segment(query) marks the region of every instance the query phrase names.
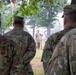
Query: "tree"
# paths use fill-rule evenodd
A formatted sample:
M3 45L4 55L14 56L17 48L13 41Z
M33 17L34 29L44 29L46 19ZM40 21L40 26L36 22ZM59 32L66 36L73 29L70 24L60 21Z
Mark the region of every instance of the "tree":
M16 15L19 13L21 13L22 16L26 16L27 14L27 16L32 15L34 15L38 13L39 9L39 3L42 3L40 2L46 3L46 2L51 5L55 5L53 4L58 5L60 5L60 2L63 1L62 2L65 1L65 0L62 1L63 0L60 1L60 0L1 0L1 4L6 5L11 4L12 1L12 3L16 2L17 6L18 6L15 13L13 14Z
M16 2L16 8L14 8L15 10L14 10L12 15L10 15L10 17L7 23L8 26L10 26L11 23L12 23L13 20L13 16L15 16L15 15L20 15L20 16L32 16L38 14L41 7L39 7L39 5L40 3L46 4L47 3L47 5L51 6L50 8L45 8L48 9L49 11L48 13L52 12L49 10L52 9L51 7L56 6L57 8L59 5L61 6L61 5L64 6L64 4L65 4L66 0L1 0L0 5L1 5L1 8L4 8L3 6L5 5L7 6L7 5L10 5L12 3ZM48 17L49 17L48 19L44 19L47 20L47 22L46 23L49 23L48 25L50 25L50 22L48 22L48 21L50 21L49 19L50 17L49 16L52 16L50 14L48 14L49 15ZM42 17L37 19L42 19L43 20L43 18ZM54 18L50 18L53 19L51 21L54 20ZM9 9L6 9L6 11ZM52 25L52 22L51 25ZM36 24L39 25L39 24ZM50 28L48 27L48 28Z
M52 28L55 22L55 21L59 21L56 19L56 16L57 16L58 12L61 12L65 3L66 4L66 0L63 3L61 3L62 6L59 6L59 5L51 5L46 2L46 3L44 3L42 2L42 3L41 2L39 6L40 6L40 10L39 13L34 17L35 19L34 19L34 22L31 23L32 25L38 26L38 27L46 27L47 28L47 37L49 37L50 36L50 28ZM33 20L33 16L32 19L30 21L32 21ZM61 1L62 2L62 1ZM32 23L33 23L33 24Z
M8 5L6 6L6 5L2 5L2 8L0 9L0 14L1 14L1 23L2 23L2 26L1 26L1 33L4 34L5 31L10 26L12 25L11 21L9 22L10 17L13 15L11 13L13 12L11 10L13 9L11 7L10 5L9 6ZM9 25L8 22L9 22ZM8 15L10 15L8 16ZM7 25L8 24L8 25Z
M41 11L43 8L43 12L42 10L41 13L39 13L43 15L41 16L40 14L40 19L39 17L40 21L39 19L38 22L40 24L37 24L45 27L47 27L47 37L51 36L50 35L50 28L52 28L54 24L54 23L57 19L56 18L58 11L59 11L57 6L52 6L54 5L51 6L47 3L45 3L41 9Z
M29 22L28 20L27 25L30 25L31 28L33 28L33 37L34 39L35 32L35 28L37 25L37 17L38 19L37 15L29 17L28 16ZM27 20L27 19L26 18L26 20Z

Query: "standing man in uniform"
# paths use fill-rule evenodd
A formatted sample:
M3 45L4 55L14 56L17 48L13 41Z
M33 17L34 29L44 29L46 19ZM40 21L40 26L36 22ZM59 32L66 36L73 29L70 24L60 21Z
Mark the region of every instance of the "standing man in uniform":
M49 61L56 46L64 34L74 28L76 28L76 25L74 24L69 24L71 25L65 23L67 22L65 16L64 18L64 30L58 32L50 36L47 40L44 47L41 61L43 62L44 73L45 73L46 68ZM65 13L65 8L64 11ZM68 10L67 9L67 11L68 11Z
M15 42L16 42L17 45L19 45L19 49L17 50L16 51L17 55L17 59L15 60L19 60L18 61L16 65L15 72L14 70L13 75L15 74L18 75L16 74L18 70L19 71L19 75L34 75L30 62L34 57L36 52L36 45L34 40L32 36L27 32L23 30L24 26L24 18L19 16L15 16L14 19L13 28L14 26L13 30L10 31L5 34L5 36L9 36L9 38L13 40Z
M42 40L42 33L41 35L38 29L36 35L36 40L37 48L40 49L40 47Z
M0 75L13 75L11 73L13 70L13 65L14 63L13 62L16 54L16 50L18 47L14 41L13 43L13 41L8 39L8 37L5 37L0 34ZM0 29L1 27L1 20L0 22Z
M65 34L57 45L50 60L48 65L46 69L46 75L76 75L76 28L72 28L74 29L70 31ZM63 16L66 21L66 25L72 26L76 25L76 5L68 5L64 7L64 16Z

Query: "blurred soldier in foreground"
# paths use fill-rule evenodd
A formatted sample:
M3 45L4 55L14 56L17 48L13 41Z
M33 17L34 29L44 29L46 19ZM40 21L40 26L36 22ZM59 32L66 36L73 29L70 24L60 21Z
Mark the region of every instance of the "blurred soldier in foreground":
M0 36L0 75L11 75L11 73L13 69L13 64L15 63L13 63L15 56L15 52L17 48L17 46L13 41L8 39L8 38L1 35ZM0 28L1 26L1 21L0 23Z
M45 70L50 59L55 48L58 43L64 34L74 28L76 28L76 24L67 24L67 21L65 17L63 15L64 19L64 30L58 32L50 36L47 40L45 44L43 52L41 62L42 60L43 64L44 71L45 73ZM66 8L64 8L64 13L68 13L70 9Z
M17 57L16 58L17 63L15 65L14 72L13 70L12 75L34 75L31 65L30 66L30 61L34 58L36 51L36 45L34 40L31 35L27 32L23 30L24 24L24 18L19 16L15 16L14 19L14 24L13 22L14 29L6 33L5 36L9 36L9 38L10 38L14 41L15 41L18 46L19 44L19 48L20 49L16 50ZM19 74L16 73L20 72L19 73Z
M76 28L66 33L62 38L55 48L55 49L51 58L47 67L46 71L46 75L76 75ZM68 5L64 7L64 18L66 21L66 25L72 26L76 25L76 5Z

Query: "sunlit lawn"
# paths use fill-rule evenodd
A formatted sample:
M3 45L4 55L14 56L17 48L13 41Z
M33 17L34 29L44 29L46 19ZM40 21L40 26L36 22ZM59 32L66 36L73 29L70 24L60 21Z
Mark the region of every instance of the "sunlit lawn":
M42 52L42 50L38 50L37 49L36 54L34 58L31 63L32 65L33 71L34 69L34 74L37 75L44 75L43 68L41 60Z
M34 75L44 75L43 70L34 70Z

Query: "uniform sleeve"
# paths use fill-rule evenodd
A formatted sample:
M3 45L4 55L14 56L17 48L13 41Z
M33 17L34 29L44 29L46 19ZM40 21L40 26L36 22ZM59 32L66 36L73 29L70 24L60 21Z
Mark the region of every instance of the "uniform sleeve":
M43 51L41 62L42 61L46 63L48 62L52 55L54 46L55 44L54 45L54 40L53 36L50 36L45 43L45 45Z
M69 49L68 54L69 62L70 72L72 75L76 75L76 34L72 34L74 35L71 35L69 40L68 41L68 45ZM73 32L74 32L74 31L73 30Z
M62 74L69 75L76 75L76 36L70 33L69 33L64 36L63 37L58 44L55 49L49 63L46 70L46 75L51 75L55 74L59 75L57 74L64 75Z
M46 75L54 75L54 73L58 75L58 71L60 75L62 75L62 74L60 74L60 73L62 70L65 71L62 69L62 64L66 66L64 63L65 61L64 61L65 56L64 56L64 58L63 58L62 54L64 54L65 49L66 50L66 45L65 45L65 42L60 41L57 45L52 55L52 56L49 62L46 69ZM65 54L65 55L67 55ZM65 75L66 75L66 74Z
M50 49L50 47L52 43L49 39L48 39L45 44L43 51L42 57L41 61L43 62L47 62L50 58L52 54L52 46Z
M36 44L33 38L32 37L31 35L28 39L28 43L27 50L23 57L24 61L25 64L30 62L34 57L36 53Z
M8 41L4 40L6 41L3 43L4 48L3 49L5 53L2 53L3 58L4 70L1 74L2 75L9 75L10 72L13 64L13 60L15 55L15 48L16 44L10 40L6 40Z

